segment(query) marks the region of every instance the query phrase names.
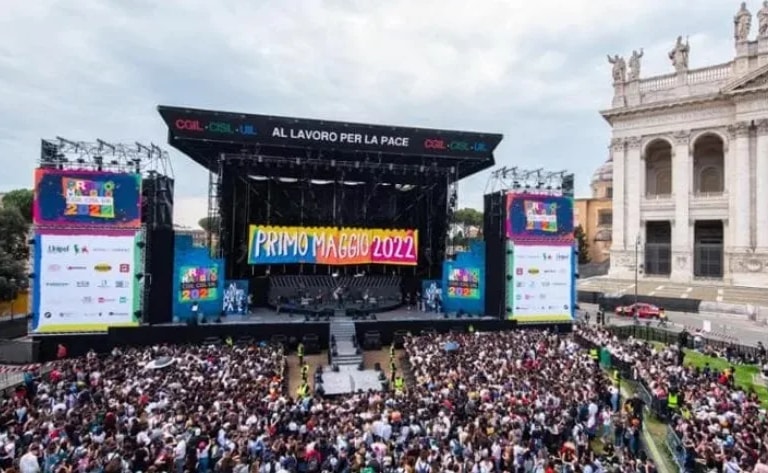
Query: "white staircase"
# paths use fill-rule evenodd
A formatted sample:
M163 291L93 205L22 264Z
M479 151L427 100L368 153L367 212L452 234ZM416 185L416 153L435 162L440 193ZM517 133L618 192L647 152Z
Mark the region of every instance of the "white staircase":
M356 335L355 322L347 320L333 320L330 325L330 332L331 340L335 341L336 347L335 353L331 355L331 363L341 367L345 365L358 366L363 360L362 354L358 354L354 342Z

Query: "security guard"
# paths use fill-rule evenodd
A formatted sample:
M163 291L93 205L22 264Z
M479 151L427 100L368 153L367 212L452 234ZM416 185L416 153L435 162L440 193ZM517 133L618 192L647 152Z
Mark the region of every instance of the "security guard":
M391 360L390 364L391 378L391 382L393 383L395 382L396 374L397 369L396 364L394 360Z
M228 336L225 340L226 345L231 348L232 348L234 344L233 340L231 336Z
M474 326L471 323L468 328L468 332L471 334L474 334L475 330Z
M389 352L390 352L390 361L394 360L395 356L395 344L396 343L392 342Z
M611 373L611 380L616 387L619 388L620 386L621 375L618 369L613 369Z
M589 355L596 364L599 363L600 352L599 348L595 347L589 350Z
M308 378L309 371L309 367L308 363L304 363L301 368L301 372L302 380L305 384L307 382Z
M403 392L405 388L405 381L403 377L401 376L397 376L399 377L395 378L394 383L395 390L399 392Z
M303 343L299 342L297 349L298 360L299 362L299 366L302 366L304 363L304 347Z
M297 398L302 399L306 397L310 396L310 391L309 385L305 382L301 384L297 390Z
M673 414L677 412L679 408L679 396L676 391L672 391L668 394L667 401L667 409L669 414Z

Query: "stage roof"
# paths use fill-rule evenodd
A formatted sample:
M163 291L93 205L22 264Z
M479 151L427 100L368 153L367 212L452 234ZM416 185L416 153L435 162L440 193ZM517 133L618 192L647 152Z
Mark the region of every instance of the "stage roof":
M258 155L297 158L322 158L349 161L376 161L385 164L397 164L430 165L445 168L455 167L457 177L461 178L494 166L493 152L504 137L500 134L389 126L225 112L166 106L159 106L158 110L169 129L169 143L208 169L216 171L218 158L223 154L240 154L253 157L254 164Z

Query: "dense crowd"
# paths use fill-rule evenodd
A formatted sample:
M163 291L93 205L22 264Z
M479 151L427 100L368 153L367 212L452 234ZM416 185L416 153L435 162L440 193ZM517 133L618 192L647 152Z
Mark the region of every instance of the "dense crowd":
M670 423L682 442L682 462L687 469L733 473L741 471L768 472L768 425L766 413L756 393L739 388L735 382L734 367L719 371L708 366L696 367L684 364L685 354L677 345L661 347L630 338L623 341L600 328L581 328L579 333L592 342L608 350L614 359L629 363L632 369L632 377L641 382L651 395L658 410ZM744 361L743 356L732 353L722 353L735 363Z
M636 412L618 409L616 390L591 359L570 338L531 330L498 334L428 335L406 339L405 360L412 370L406 390L358 393L330 398L309 395L294 400L286 387L286 358L280 346L193 346L114 350L111 354L58 361L46 376L28 377L23 388L3 399L0 411L0 466L6 472L36 473L197 472L204 473L351 472L455 473L654 472L653 464L645 459L638 445L641 425Z

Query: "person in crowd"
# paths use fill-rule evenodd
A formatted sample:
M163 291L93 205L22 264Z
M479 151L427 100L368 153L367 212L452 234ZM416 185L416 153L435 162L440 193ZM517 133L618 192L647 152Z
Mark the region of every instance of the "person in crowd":
M320 386L302 382L295 394L288 391L285 375L286 357L280 345L169 346L114 349L111 354L58 360L49 374L35 379L35 392L0 400L0 461L7 471L15 465L22 473L91 473L154 472L239 473L252 472L501 473L654 472L641 450L636 410L611 409L611 381L571 337L542 331L527 330L495 333L434 334L405 338L404 364L412 368L397 372L393 389L324 398ZM444 349L452 341L456 349Z

